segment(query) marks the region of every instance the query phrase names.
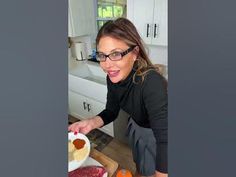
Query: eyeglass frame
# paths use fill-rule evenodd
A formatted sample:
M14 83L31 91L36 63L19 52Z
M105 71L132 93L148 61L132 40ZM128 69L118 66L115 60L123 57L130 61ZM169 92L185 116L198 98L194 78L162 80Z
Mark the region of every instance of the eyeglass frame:
M105 58L103 59L105 60L99 60L97 56L99 53L102 53L100 52L96 52L96 57L97 61L101 62L105 62L107 58L107 57L112 61L117 61L122 60L122 58L133 50L136 46L137 45L133 46L130 47L126 50L122 52L116 51L113 52L107 55L105 54L103 54ZM117 60L112 59L109 57L110 55L115 53L115 52L119 53L121 56L121 58Z

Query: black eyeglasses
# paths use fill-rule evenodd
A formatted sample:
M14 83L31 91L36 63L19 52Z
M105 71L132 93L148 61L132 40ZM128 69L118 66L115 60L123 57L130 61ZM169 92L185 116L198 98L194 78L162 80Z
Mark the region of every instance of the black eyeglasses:
M102 53L97 52L96 55L96 59L101 62L107 61L106 60L107 56L110 60L115 61L121 60L123 56L124 56L133 50L136 46L133 46L129 48L125 51L123 52L116 51L111 53L107 55L106 55Z

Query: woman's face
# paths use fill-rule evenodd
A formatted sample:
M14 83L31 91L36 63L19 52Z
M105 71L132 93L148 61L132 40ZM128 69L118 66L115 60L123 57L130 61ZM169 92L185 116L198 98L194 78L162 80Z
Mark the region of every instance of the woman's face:
M101 68L106 72L110 79L113 83L117 83L127 78L133 67L135 61L137 57L136 51L135 53L134 50L123 56L121 60L115 61L110 60L108 56L106 59L106 61L101 61L100 64ZM102 54L109 55L110 53L117 52L121 52L126 51L129 47L126 43L122 41L111 37L106 36L101 38L98 44L97 49L99 53L104 53Z

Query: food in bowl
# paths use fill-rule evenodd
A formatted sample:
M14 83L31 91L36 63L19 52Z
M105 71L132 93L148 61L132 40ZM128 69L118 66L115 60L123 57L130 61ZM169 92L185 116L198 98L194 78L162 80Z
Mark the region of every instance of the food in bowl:
M73 155L74 159L75 160L79 161L84 159L86 156L88 152L88 147L84 147L84 148L74 151Z
M87 155L89 150L87 146L84 145L86 144L85 140L77 138L78 139L72 140L74 141L68 140L68 160L69 162L74 160L79 161L83 160Z
M88 138L84 134L80 133L74 134L74 132L68 132L68 172L70 172L80 167L87 159L89 155L90 151L90 142Z
M74 140L73 143L76 149L78 149L78 150L84 147L85 143L86 143L85 140L77 138L77 139Z
M68 150L69 152L73 152L75 149L75 147L71 141L70 139L68 142Z

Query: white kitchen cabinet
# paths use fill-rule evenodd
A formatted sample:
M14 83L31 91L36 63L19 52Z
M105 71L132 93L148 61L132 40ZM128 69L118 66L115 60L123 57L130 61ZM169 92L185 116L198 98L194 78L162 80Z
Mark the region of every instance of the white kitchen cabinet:
M95 5L94 0L68 0L68 36L71 37L81 36L86 35L95 34Z
M68 94L69 102L69 112L72 116L83 119L89 118L94 116L101 112L105 108L105 104L77 93L70 90L69 91L69 96ZM107 125L102 127L103 128L98 128L102 131L110 135L110 136L114 136L113 123L111 123Z
M142 38L146 44L155 45L167 46L168 42L168 0L127 0L127 18L131 20L133 22Z
M69 102L69 111L71 115L82 119L85 119L90 117L93 116L91 107L93 106L91 104L87 97L84 96L79 94L72 91L69 91L69 96L68 94Z

